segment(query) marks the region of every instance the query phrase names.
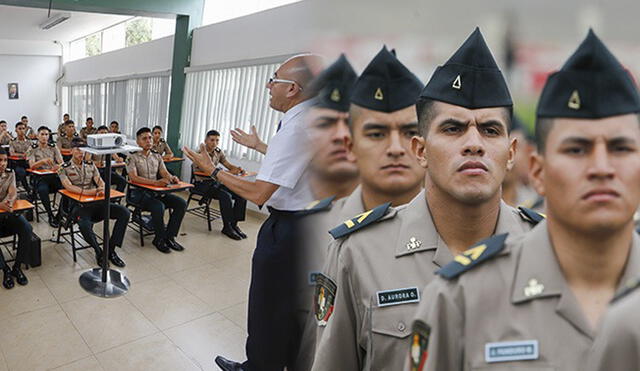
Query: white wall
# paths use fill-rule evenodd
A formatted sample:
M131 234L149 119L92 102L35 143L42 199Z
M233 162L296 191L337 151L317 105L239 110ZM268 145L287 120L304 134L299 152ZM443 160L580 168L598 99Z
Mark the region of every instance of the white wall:
M54 103L56 96L56 86L55 82L58 76L60 64L60 58L55 56L34 56L0 55L0 119L6 120L9 124L9 128L13 131L13 126L23 114L28 116L32 125L36 127L45 124L49 126L58 124L61 119L59 109ZM17 82L19 86L19 100L9 100L7 84Z
M149 73L170 70L172 64L173 36L155 40L142 44L106 53L96 56L73 61L65 64L65 75L64 82L69 83L74 83L116 78L118 77Z

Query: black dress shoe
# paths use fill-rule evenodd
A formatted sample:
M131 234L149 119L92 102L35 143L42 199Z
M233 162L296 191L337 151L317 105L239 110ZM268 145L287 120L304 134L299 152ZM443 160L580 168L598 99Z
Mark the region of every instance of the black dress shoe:
M28 280L27 278L21 270L19 265L15 265L17 266L14 266L11 272L11 276L15 277L16 281L19 285L24 286L28 284Z
M174 240L176 239L172 238L167 241L168 242L167 245L172 249L176 251L183 251L184 249L184 247L176 241Z
M244 239L245 238L247 238L247 236L237 225L233 225L232 227L235 232L241 237Z
M58 218L51 216L49 216L49 225L53 228L57 228L59 227L59 223Z
M243 371L242 364L225 358L221 356L217 356L215 359L215 363L218 365L221 370L226 371Z
M234 240L241 240L242 238L239 234L238 235L232 227L224 227L221 232L228 237Z
M3 286L7 289L12 289L14 286L14 282L12 277L11 272L7 267L5 270L4 268Z
M112 251L109 256L109 260L110 260L112 264L118 267L122 268L126 266L125 262L119 257L115 251Z
M103 263L104 259L102 250L100 248L99 250L95 250L96 262L96 263L99 267L103 267Z
M152 242L153 244L156 248L159 251L166 254L170 253L171 251L166 241L164 240L159 240Z

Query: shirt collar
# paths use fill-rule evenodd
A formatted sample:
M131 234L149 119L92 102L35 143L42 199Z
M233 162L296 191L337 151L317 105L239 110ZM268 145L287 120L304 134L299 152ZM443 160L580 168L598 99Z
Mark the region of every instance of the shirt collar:
M306 100L294 106L287 111L285 113L281 120L282 126L283 129L287 123L311 106L312 106L313 102L310 100Z

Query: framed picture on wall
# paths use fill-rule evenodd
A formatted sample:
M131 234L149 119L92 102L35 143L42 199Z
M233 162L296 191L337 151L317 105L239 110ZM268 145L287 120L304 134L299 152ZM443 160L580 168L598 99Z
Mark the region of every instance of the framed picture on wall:
M10 100L17 99L19 99L19 88L18 83L9 83L8 86L8 95Z

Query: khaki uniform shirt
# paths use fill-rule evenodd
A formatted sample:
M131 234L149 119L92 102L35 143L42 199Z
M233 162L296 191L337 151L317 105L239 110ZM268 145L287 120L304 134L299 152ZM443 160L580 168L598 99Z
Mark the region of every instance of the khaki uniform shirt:
M58 171L61 182L68 178L72 185L85 189L95 188L94 178L99 175L97 167L91 162L85 161L79 165L72 160L62 165Z
M127 173L131 173L135 169L138 176L153 180L157 180L159 175L160 169L166 170L162 157L157 153L151 150L146 158L141 151L127 155L126 164Z
M11 169L6 169L0 176L0 202L6 200L4 199L8 196L8 192L11 185L16 186L15 179L15 172Z
M80 136L76 133L74 133L73 137L69 138L65 136L60 136L57 140L56 145L57 143L58 148L63 149L70 149L73 147L71 146L73 138L77 138Z
M223 151L219 147L215 147L212 151L208 153L215 168L216 167L223 161L226 161L226 157ZM197 180L202 180L209 179L203 177L197 176ZM194 165L194 171L201 171L198 167ZM198 149L197 153L201 153L201 149Z
M0 145L8 145L13 139L10 133L8 131L0 135Z
M297 264L300 268L298 281L300 285L298 292L298 316L301 322L301 328L304 328L300 347L299 356L296 362L296 370L309 370L313 361L313 357L315 350L317 326L313 309L313 299L315 288L314 275L322 271L333 239L327 231L348 219L365 211L362 199L361 187L359 185L350 196L334 201L330 210L307 216L301 220L305 241L303 255Z
M65 124L64 122L60 124L59 125L57 131L57 133L59 137L63 136L64 132L64 128Z
M586 371L615 371L640 370L640 292L636 278L635 287L632 292L617 300L610 307L605 315L593 347L586 364Z
M32 146L32 141L28 139L27 140L26 136L24 140L19 140L18 138L14 138L9 144L10 148L10 152L22 154L26 154L28 151Z
M31 126L27 125L26 129L25 136L30 137L36 135L37 133Z
M80 131L80 135L82 138L82 139L86 141L88 135L96 134L97 133L97 129L98 128L94 127L89 128L85 126Z
M584 370L586 359L593 344L595 333L563 275L548 235L547 222L543 221L532 231L523 235L507 238L504 249L494 256L449 281L439 276L425 289L423 300L416 313L414 325L430 335L426 336L414 333L411 353L415 365L426 361L425 368L415 367L414 370L536 370L540 371L563 370ZM634 234L633 242L621 283L640 274L640 248L638 235ZM406 365L410 363L408 345L404 352ZM420 351L420 343L429 345L426 353Z
M54 145L49 144L45 147L41 148L39 144L37 144L33 147L27 152L27 160L30 162L37 162L46 158L52 158L55 162L59 164L63 162L62 156L59 149ZM49 165L44 165L39 168L42 169L50 169L53 167Z
M405 364L410 343L411 325L417 307L422 301L421 291L434 277L434 272L452 260L453 255L437 232L427 205L424 190L408 204L394 209L376 223L334 242L341 248L332 252L325 267L326 274L336 285L335 301L332 315L326 321L326 326L319 336L312 370L400 370ZM516 210L502 202L495 233L523 233L532 228L533 224L524 220ZM318 321L319 327L325 323Z
M167 155L172 155L173 157L173 153L171 149L164 139L161 138L157 144L153 144L152 149L162 156Z

